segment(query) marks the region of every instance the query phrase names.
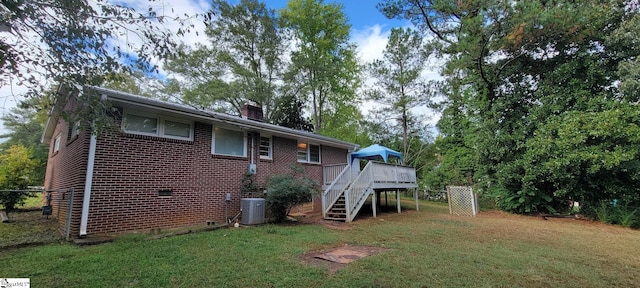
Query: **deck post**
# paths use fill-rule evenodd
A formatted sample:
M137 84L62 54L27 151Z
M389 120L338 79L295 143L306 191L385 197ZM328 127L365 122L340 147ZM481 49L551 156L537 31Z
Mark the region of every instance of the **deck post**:
M416 211L419 211L419 207L418 194L418 189L416 188L414 188L414 195L416 206Z
M377 217L376 208L377 204L376 201L377 193L374 189L374 193L372 195L372 205L373 217L375 218Z
M326 218L326 209L327 211L326 207L328 204L326 202L324 193L323 193L321 201L322 209L321 207L322 211L322 215L323 219Z
M402 213L401 212L400 198L399 189L396 189L396 193L397 209L398 213Z
M385 192L385 210L388 205L388 192L387 190L383 191Z
M346 222L351 222L350 199L349 190L351 189L347 189L344 191L345 201L345 210Z

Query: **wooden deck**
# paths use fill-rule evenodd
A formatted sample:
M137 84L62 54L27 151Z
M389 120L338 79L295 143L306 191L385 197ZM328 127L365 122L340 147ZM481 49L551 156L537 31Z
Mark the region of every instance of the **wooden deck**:
M328 219L343 220L347 222L351 222L366 200L377 191L386 190L401 190L413 188L417 188L415 169L413 167L370 161L362 171L355 171L345 164L328 166L324 169L324 192L322 198L323 218Z

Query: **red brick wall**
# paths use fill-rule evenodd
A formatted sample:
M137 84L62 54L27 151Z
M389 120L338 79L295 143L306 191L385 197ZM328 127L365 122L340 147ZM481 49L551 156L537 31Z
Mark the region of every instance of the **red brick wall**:
M84 187L86 176L86 166L88 155L88 145L90 137L90 133L86 132L82 132L77 136L71 138L68 123L61 119L57 123L50 143L49 156L47 163L44 186L51 194L52 199L51 203L53 209L52 216L58 220L59 226L59 230L62 234L66 233L66 220L69 209L70 199L71 194L69 190L74 188L73 207L70 229L70 236L77 237L79 231ZM54 140L57 135L61 135L60 151L53 153ZM68 110L72 104L67 105Z
M212 125L195 122L193 142L119 133L103 133L97 140L87 234L110 234L136 230L145 231L154 228L169 228L201 224L212 221L224 224L225 212L225 193L232 193L232 200L229 206L229 217L238 213L242 196L240 192L241 180L251 161L251 155L244 157L224 157L211 154ZM57 218L60 225L60 232L64 234L70 194L68 189L75 189L70 235L77 238L79 232L90 138L89 131L81 132L79 136L70 138L69 124L61 119L56 126L51 143L44 188L52 191L53 216ZM322 183L322 165L346 163L347 150L323 146L321 150L322 164L297 163L297 140L273 137L273 160L260 159L258 133L249 133L247 149L249 155L253 149L254 161L257 165L257 181L263 183L270 175L290 172L290 163L296 163L305 168L305 174ZM53 153L54 137L61 135L61 143L59 152ZM158 195L158 190L172 190L172 196L164 197ZM72 109L72 103L64 109ZM251 144L255 136L253 148Z
M163 138L116 133L99 137L95 162L88 228L88 234L106 234L137 230L147 231L153 228L167 228L201 224L211 221L224 224L225 214L225 193L232 193L232 200L229 206L229 217L239 212L241 195L240 190L242 176L247 171L251 156L243 157L228 157L211 155L212 125L195 122L194 141L171 140ZM253 146L254 160L257 165L257 182L264 182L270 175L290 172L289 165L297 162L297 140L273 137L273 160L260 160L257 139ZM346 163L346 150L327 147L322 147L322 164ZM322 166L318 164L300 164L305 168L306 174L321 183L322 179ZM172 189L173 195L169 197L158 197L158 190ZM248 137L247 152L251 153L251 138L258 135L250 133Z

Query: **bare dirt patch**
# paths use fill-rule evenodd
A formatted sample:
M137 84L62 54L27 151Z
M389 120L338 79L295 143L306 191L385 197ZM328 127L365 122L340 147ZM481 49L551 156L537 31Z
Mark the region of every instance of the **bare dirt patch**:
M310 213L303 214L297 217L300 223L309 224L314 224L321 225L328 228L336 230L350 230L351 226L347 223L339 221L327 220L323 219L321 213L317 212L318 213L314 212Z
M345 268L348 264L365 257L380 253L389 249L385 248L372 246L358 246L342 245L342 246L321 250L311 251L301 256L301 259L304 264L314 266L326 268L331 275L340 270Z
M40 245L60 241L62 238L58 230L57 221L51 218L47 219L40 210L32 211L14 211L9 214L10 222L4 223L0 223L0 249L4 249L35 245Z

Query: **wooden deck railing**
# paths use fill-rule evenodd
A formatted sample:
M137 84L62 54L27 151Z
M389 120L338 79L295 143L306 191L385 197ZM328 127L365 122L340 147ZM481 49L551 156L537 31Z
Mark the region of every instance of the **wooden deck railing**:
M345 166L341 172L336 176L330 184L328 188L324 190L322 197L322 209L323 217L326 217L326 214L337 200L349 184L351 180L351 172L348 166Z
M416 183L416 175L415 168L407 166L398 165L379 162L370 162L373 164L372 167L373 179L375 183Z
M323 166L323 185L331 185L331 184L348 165L349 164L346 163L342 164L336 164Z
M332 206L340 196L344 193L346 210L346 221L351 222L355 217L362 206L366 201L369 195L373 193L374 189L412 188L417 188L415 168L401 165L370 161L361 172L356 175L352 175L350 167L345 164L326 166L324 168L324 182L331 180L328 188L324 191L322 199L323 209L323 218L329 212ZM334 176L339 168L343 169Z

